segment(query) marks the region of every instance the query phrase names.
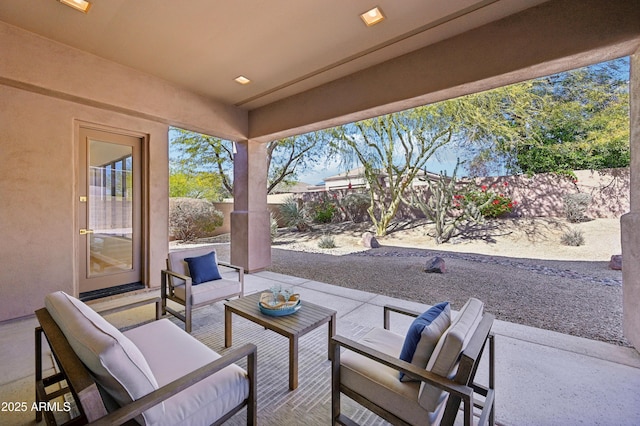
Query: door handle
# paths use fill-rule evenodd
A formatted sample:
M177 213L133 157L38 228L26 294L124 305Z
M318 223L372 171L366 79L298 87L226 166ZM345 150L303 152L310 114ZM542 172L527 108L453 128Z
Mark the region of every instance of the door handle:
M88 229L80 229L79 233L81 234L79 235L85 235L94 233L94 230Z

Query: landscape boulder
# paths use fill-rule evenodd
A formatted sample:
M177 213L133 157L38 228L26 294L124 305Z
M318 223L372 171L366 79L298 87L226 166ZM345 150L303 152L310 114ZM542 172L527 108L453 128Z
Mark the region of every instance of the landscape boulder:
M362 243L364 247L369 248L379 248L380 246L379 242L377 240L373 234L369 232L365 232L362 236Z
M443 258L439 257L435 257L427 261L425 268L425 272L430 273L444 273L446 270L445 264L445 260Z
M622 255L612 255L609 264L609 268L613 270L622 270Z

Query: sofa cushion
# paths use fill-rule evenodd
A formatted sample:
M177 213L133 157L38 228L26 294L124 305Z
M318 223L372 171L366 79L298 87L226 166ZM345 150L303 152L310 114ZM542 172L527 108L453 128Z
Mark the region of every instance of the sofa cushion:
M124 333L140 349L161 387L219 358L218 354L197 340L167 319L161 319L129 330ZM211 424L245 400L249 391L249 380L245 371L236 365L230 365L165 401L165 417L153 426L186 424L190 425Z
M477 299L470 298L454 319L450 327L445 331L433 352L425 369L443 377L453 378L456 372L459 359L462 352L476 329L482 318L484 303ZM446 399L447 394L440 389L426 383L422 383L420 390L419 401L421 406L430 411L434 410L438 406Z
M444 404L433 412L429 412L418 404L419 382L402 382L398 380L398 371L351 351L346 350L341 354L340 365L340 378L341 384L353 390L386 410L393 412L409 424L423 425L436 424L439 417L443 412ZM379 328L374 328L358 342L398 359L404 336Z
M184 259L188 266L189 270L189 275L192 279L193 286L209 281L218 280L222 278L218 270L215 253L214 251L213 251L204 255L195 257L189 257Z
M434 306L416 318L408 329L400 354L400 359L409 362L418 367L424 369L441 336L444 332L451 324L451 312L449 302L443 302ZM414 380L400 372L399 379L405 381Z
M61 291L45 296L45 306L63 333L76 354L93 375L98 384L120 407L140 398L158 388L158 384L142 353L138 349L134 343L92 309L77 299ZM143 413L144 423L154 423L163 417L164 408L161 403Z

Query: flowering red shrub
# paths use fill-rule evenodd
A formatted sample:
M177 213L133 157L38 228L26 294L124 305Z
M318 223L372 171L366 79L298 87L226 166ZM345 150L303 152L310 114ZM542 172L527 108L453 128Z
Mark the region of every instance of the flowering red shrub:
M480 211L483 216L489 218L495 218L511 212L517 204L517 201L513 201L510 197L502 193L497 193L489 189L487 185L482 185L479 190L471 190L464 194L459 194L454 196L454 206L459 207L464 203L473 203L480 208ZM505 181L503 185L505 188L509 185ZM492 188L497 189L497 185L493 184Z

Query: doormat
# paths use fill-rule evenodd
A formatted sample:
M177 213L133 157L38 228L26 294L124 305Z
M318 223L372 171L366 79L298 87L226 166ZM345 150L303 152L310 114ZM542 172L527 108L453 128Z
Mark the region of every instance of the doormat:
M145 285L141 282L137 282L97 290L85 292L80 292L79 299L84 302L93 300L105 297L112 296L124 293L138 290L145 289Z

